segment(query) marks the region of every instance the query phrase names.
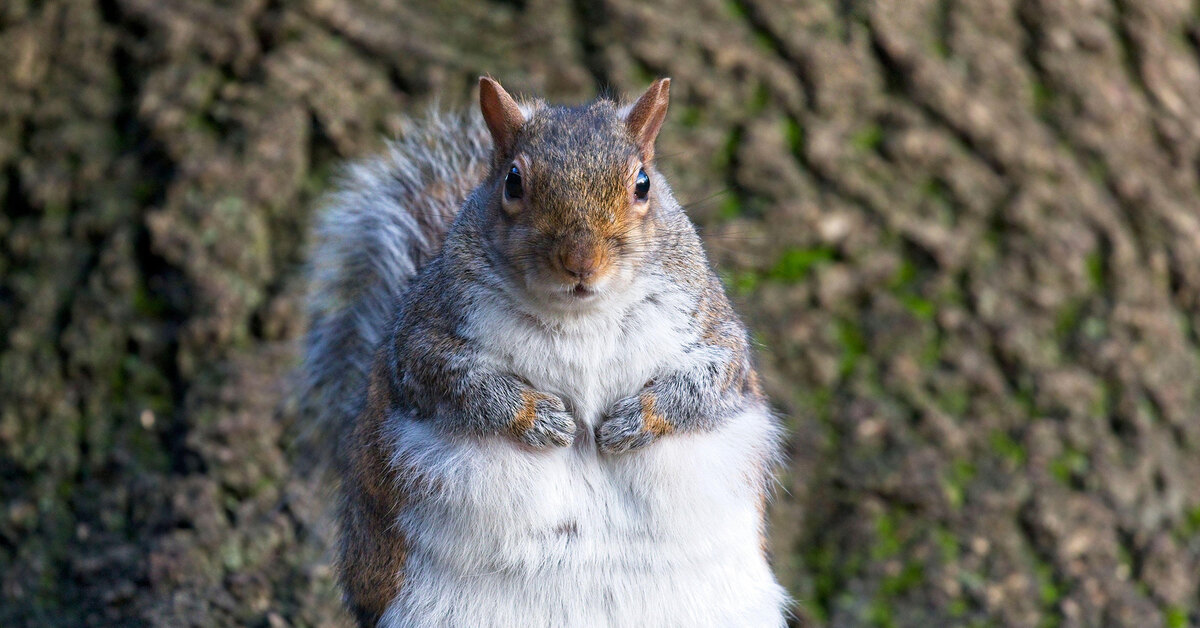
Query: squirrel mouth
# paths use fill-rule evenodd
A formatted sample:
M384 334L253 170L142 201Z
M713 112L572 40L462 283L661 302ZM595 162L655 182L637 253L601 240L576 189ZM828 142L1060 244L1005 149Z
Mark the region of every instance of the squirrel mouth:
M574 286L570 291L571 295L577 298L588 298L596 294L595 290L586 286L582 282Z

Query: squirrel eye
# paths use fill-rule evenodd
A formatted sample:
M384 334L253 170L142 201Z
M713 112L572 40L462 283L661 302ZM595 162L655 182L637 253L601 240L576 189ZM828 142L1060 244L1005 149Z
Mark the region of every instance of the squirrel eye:
M504 185L504 192L506 199L513 200L522 198L523 194L522 177L518 168L514 163L505 178Z
M648 195L650 184L649 178L644 169L639 169L635 183L635 187L634 190L636 198L640 201L646 200Z

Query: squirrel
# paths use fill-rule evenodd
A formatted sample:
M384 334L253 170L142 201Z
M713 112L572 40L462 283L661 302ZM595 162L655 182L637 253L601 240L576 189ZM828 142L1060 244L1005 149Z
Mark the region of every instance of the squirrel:
M770 411L755 370L748 335L707 260L700 238L655 163L655 141L667 114L670 79L658 79L634 104L623 106L605 98L573 108L513 99L496 80L479 80L479 117L432 113L410 126L382 157L351 167L316 223L304 369L306 402L337 437L342 480L337 568L346 603L361 626L782 626L789 600L768 566L764 517L772 468L779 460L781 425Z

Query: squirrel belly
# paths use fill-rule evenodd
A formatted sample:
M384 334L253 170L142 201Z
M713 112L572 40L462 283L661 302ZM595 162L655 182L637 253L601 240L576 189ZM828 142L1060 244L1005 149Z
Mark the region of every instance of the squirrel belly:
M780 426L768 408L751 361L750 340L705 257L698 234L653 163L653 143L665 116L669 80L659 80L630 108L603 99L581 107L552 107L539 102L518 105L493 79L480 82L482 119L435 115L409 129L385 157L351 169L316 228L302 398L323 440L332 444L341 480L339 575L347 604L362 626L782 626L788 599L769 569L765 547L765 509L771 472L779 457Z
M391 627L446 626L781 626L786 596L770 572L762 549L760 480L776 430L766 412L757 408L745 411L716 432L680 436L623 457L601 457L581 446L531 454L501 439L445 438L420 421L398 422L392 437L410 499L396 521L408 540L404 585L379 624Z

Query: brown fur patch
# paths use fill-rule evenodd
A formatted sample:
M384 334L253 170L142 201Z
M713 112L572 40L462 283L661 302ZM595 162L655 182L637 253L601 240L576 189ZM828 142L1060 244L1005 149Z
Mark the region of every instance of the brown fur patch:
M759 491L756 506L758 516L759 526L758 532L760 551L762 556L769 561L770 559L770 553L767 532L767 495L765 491Z
M536 404L540 401L551 398L546 395L533 391L523 391L521 394L523 403L522 407L516 414L510 424L510 429L514 434L519 435L523 434L534 426L537 416L537 409Z
M656 436L662 436L670 433L674 430L674 426L666 420L664 416L657 412L655 396L649 392L643 392L640 397L642 408L644 430Z
M396 514L404 501L391 462L391 448L386 438L386 424L394 406L389 373L385 360L377 357L371 376L366 407L356 422L350 441L348 467L343 486L339 575L350 608L362 626L374 626L400 590L406 552L404 539L395 526Z
M760 398L765 395L760 380L759 376L756 370L751 367L748 372L744 382L742 392L754 398Z

